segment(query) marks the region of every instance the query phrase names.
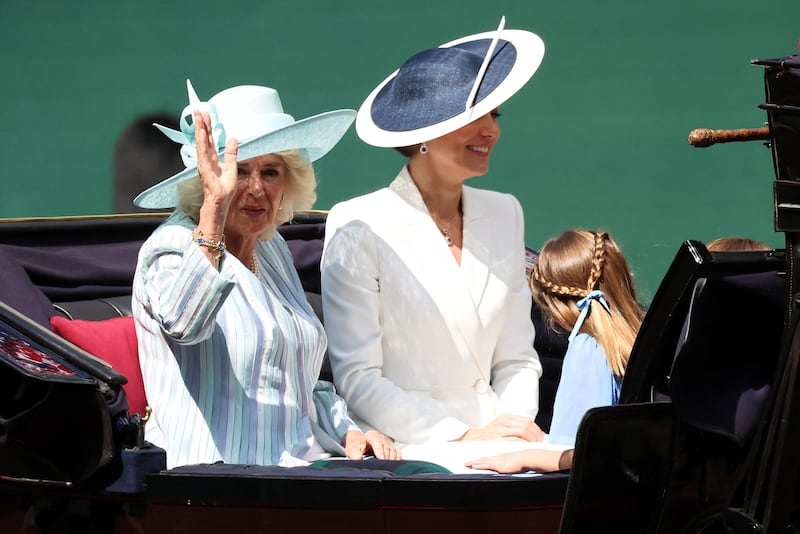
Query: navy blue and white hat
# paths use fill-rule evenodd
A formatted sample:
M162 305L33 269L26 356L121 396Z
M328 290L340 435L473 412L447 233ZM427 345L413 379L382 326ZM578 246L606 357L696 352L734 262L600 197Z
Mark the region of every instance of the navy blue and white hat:
M356 132L364 142L377 147L403 147L422 143L452 132L494 110L524 86L541 64L545 49L543 41L536 34L522 30L504 30L504 16L497 30L464 37L415 54L371 92L359 109L356 120Z

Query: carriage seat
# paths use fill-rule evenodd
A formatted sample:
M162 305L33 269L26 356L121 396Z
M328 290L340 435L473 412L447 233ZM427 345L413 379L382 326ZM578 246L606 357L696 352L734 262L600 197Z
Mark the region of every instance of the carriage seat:
M66 302L53 302L55 314L50 320L51 329L57 334L90 353L104 360L128 379L127 384L123 385L128 400L130 413L138 413L144 417L148 411L141 370L139 366L137 341L131 307L131 295ZM322 321L321 295L307 291L307 297L312 308ZM332 371L326 354L319 379L332 381Z
M68 302L57 302L53 303L53 307L57 315L64 317L71 320L77 319L98 321L108 319L115 317L123 317L132 315L131 302L131 295L121 295L123 296L110 297Z

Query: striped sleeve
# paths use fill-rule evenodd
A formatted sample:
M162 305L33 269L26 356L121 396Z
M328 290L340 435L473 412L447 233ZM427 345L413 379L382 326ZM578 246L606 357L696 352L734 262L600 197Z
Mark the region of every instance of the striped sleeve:
M318 418L318 424L325 432L336 439L338 443L342 443L346 433L352 430L361 431L358 425L353 421L348 412L346 404L343 398L336 393L334 385L328 381L318 380L314 388L313 398Z
M221 263L221 270L217 271L200 249L191 240L190 230L182 226L172 225L160 229L143 249L140 276L143 283L150 315L157 319L163 331L176 342L182 344L194 344L209 338L214 329L216 314L234 286L233 275L226 272L226 263L224 254Z

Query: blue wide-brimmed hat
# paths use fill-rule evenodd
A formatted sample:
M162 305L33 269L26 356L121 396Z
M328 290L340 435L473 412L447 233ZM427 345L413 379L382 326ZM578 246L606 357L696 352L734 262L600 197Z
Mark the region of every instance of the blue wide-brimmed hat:
M249 85L236 86L222 91L205 102L199 100L189 80L187 80L189 103L180 115L180 132L154 123L168 138L182 145L180 152L186 169L145 190L134 199L134 204L143 208L170 208L175 206L177 201L177 183L198 176L193 110L209 111L212 133L220 157L222 157L227 136L238 140L238 161L293 149L303 150L308 159L312 162L322 157L338 143L355 119L356 110L346 109L330 111L296 121L292 116L284 112L278 93L275 89L263 86Z
M503 29L506 20L502 18L498 30L464 37L415 54L371 92L360 108L356 120L356 131L364 142L377 147L403 147L425 142L452 132L494 110L524 86L542 63L545 47L540 37L528 31Z

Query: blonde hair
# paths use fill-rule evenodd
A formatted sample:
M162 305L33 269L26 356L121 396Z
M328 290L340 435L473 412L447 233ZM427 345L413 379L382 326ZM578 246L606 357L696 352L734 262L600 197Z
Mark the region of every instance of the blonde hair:
M300 150L288 150L273 154L280 157L286 166L288 178L285 187L281 208L277 213L274 225L258 237L263 240L271 238L278 226L292 219L295 211L307 210L312 207L317 198L316 189L316 179L313 167L305 152ZM204 192L199 176L178 183L177 188L177 208L184 212L195 221L199 221L199 214L204 198Z
M606 312L601 303L593 299L589 300L590 312L580 330L595 338L605 354L608 364L615 375L623 377L631 350L643 318L644 314L636 299L632 277L626 261L620 249L607 233L587 230L567 230L560 235L547 241L540 251L529 281L533 298L543 311L551 327L557 325L568 332L572 330L580 314L577 304L578 299L588 296L592 290L598 289L603 292L610 307L610 312Z
M710 251L765 251L772 249L765 243L748 238L731 236L718 238L709 243L706 248Z

